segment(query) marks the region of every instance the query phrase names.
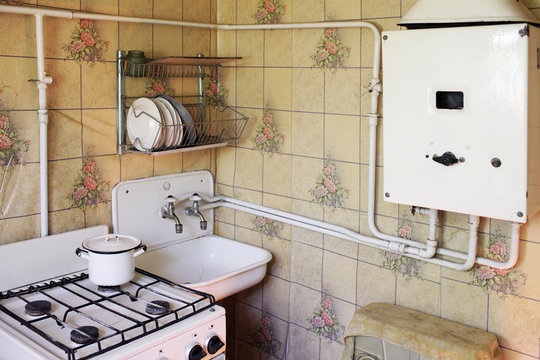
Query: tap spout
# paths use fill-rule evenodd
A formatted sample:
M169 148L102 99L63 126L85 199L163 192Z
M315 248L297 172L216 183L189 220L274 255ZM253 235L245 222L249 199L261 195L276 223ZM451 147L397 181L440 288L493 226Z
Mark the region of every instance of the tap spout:
M166 207L162 208L161 213L162 218L164 218L171 219L175 221L175 229L176 233L182 233L183 229L183 226L179 219L175 213L175 206L174 204L176 200L172 195L169 195L165 200L167 204Z
M200 220L200 229L202 230L206 230L207 228L207 222L203 215L199 210L199 202L202 198L196 193L194 193L190 198L193 202L192 206L190 207L186 207L185 210L185 214L188 216L198 216Z

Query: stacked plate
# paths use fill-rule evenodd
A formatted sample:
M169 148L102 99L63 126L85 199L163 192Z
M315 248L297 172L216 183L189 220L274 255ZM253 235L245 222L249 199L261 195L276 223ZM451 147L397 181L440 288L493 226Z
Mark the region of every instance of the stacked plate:
M136 99L129 109L127 117L127 130L129 139L135 148L140 151L147 151L162 150L176 147L194 145L197 140L197 135L192 118L184 106L170 96L163 94L159 94L152 99L144 97Z

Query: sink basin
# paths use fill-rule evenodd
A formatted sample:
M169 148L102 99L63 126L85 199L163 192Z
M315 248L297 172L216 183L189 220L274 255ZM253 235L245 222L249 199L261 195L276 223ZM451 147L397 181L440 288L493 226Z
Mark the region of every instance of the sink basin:
M262 280L266 273L267 264L273 256L267 250L240 242L215 235L208 235L149 251L136 258L136 266L182 285L211 294L218 300L239 292L256 284Z

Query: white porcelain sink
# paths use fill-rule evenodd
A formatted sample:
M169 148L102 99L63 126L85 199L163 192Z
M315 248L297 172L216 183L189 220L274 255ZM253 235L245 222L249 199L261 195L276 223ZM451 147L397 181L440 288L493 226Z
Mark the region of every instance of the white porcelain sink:
M209 293L219 300L248 288L260 282L265 277L267 264L272 258L271 253L264 249L215 235L207 235L198 238L150 251L136 258L136 266L140 268L159 275L176 283L185 285L191 288Z

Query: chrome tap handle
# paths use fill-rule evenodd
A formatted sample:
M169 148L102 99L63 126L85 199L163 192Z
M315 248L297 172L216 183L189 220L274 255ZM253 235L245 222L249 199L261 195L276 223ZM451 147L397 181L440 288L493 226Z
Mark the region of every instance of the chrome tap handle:
M199 201L203 199L199 196L199 194L198 193L195 193L191 195L190 198L191 201Z

